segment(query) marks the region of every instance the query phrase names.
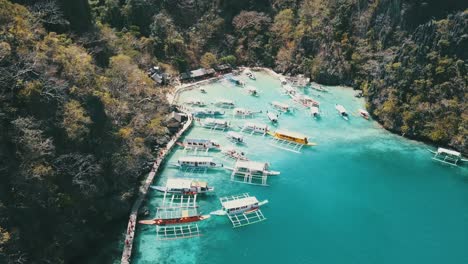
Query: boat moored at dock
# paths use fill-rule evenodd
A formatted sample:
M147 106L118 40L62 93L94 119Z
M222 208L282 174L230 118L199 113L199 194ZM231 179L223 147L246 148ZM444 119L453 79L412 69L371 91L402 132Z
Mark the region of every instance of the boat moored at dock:
M209 213L213 215L223 216L227 216L231 222L234 228L240 227L260 222L266 220L266 219L260 209L260 207L268 203L268 200L259 201L256 197L251 196L247 193L244 194L225 197L220 198L222 209Z
M208 128L214 130L225 130L229 128L229 125L227 121L226 120L211 118L207 118L201 121L200 122L203 127Z
M217 117L222 116L226 113L218 110L208 109L204 109L202 110L198 110L193 112L193 115L197 117L213 116Z
M231 141L237 144L244 144L244 137L239 133L233 131L229 131L228 133L227 131L226 137Z
M176 143L178 144L178 145L187 149L199 149L206 150L215 149L219 150L220 149L220 145L216 141L209 139L185 139L184 141Z
M336 103L335 108L339 113L342 118L346 120L349 120L348 114L346 110L342 105L337 104Z
M315 143L309 142L308 137L302 134L285 130L277 130L274 132L269 132L269 134L275 138L303 145L312 146L316 145Z
M209 187L207 182L202 181L198 181L190 179L171 178L167 180L166 186L151 186L151 188L156 190L160 192L167 193L186 195L191 195L207 193L214 191L214 187Z
M215 162L213 158L212 157L198 156L185 156L179 158L176 165L177 167L186 168L190 167L203 168L219 168L225 166L221 163Z

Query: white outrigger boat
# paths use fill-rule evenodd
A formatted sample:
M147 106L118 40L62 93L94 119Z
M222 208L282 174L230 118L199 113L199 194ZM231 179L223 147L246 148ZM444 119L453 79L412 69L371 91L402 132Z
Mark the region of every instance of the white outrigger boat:
M167 193L186 195L191 195L208 193L214 191L214 187L209 187L207 182L202 181L198 181L190 179L171 178L167 180L166 186L150 186L151 188L156 190L160 192Z
M234 108L233 111L233 115L237 117L253 117L255 114L263 112L261 111L256 111L258 112L253 111L243 108Z
M244 194L220 198L222 209L214 211L209 214L221 216L227 215L230 220L234 228L240 227L259 222L266 220L266 219L260 209L260 207L268 203L268 200L258 201L256 197L252 197L247 193Z
M228 131L230 132L227 132L226 137L231 141L237 144L244 144L244 137L240 134L236 132L232 131Z
M206 128L208 128L214 130L225 130L229 128L229 125L227 121L226 120L210 118L207 118L202 121L200 121L201 125Z
M231 100L225 99L219 99L216 103L215 101L215 105L219 107L226 108L233 108L235 107L235 103Z
M310 109L311 114L314 118L318 118L320 116L320 112L319 108L315 106L311 106Z
M247 69L243 72L247 75L246 76L253 80L257 80L256 79L255 75L249 70Z
M286 94L290 96L292 99L295 95L296 97L297 92L296 89L291 86L287 84L283 86L283 89L285 93Z
M273 123L277 123L278 121L278 114L271 112L267 112L267 116L269 120Z
M192 106L199 107L204 107L207 105L202 101L197 99L193 99L193 100L188 101L187 104Z
M245 132L250 134L254 134L256 133L264 135L268 133L269 129L269 128L267 125L250 122L248 122L244 124L245 125L239 128L241 128L241 132Z
M205 110L206 109L202 110L198 110L194 112L193 111L193 115L197 117L214 116L222 116L226 113L218 110L209 109Z
M177 142L178 145L185 148L186 149L191 149L204 150L209 151L207 150L213 149L220 150L220 144L213 140L209 139L185 139L185 140L181 142Z
M254 96L258 96L259 95L258 91L255 87L251 86L249 86L248 88L247 86L247 91L250 95Z
M293 100L301 104L306 107L317 106L321 105L320 104L319 102L310 97L306 95L297 95L293 97Z
M187 156L183 157L180 157L175 165L176 166L182 168L188 168L192 167L201 168L208 168L206 169L213 168L218 168L223 167L225 166L221 163L216 163L212 157L198 156Z
M444 148L439 147L436 152L429 149L428 150L435 155L431 158L433 159L440 162L451 165L456 166L458 166L459 162L468 162L468 159L463 159L462 154L459 152L452 150Z
M339 113L342 118L346 120L349 120L347 111L346 110L342 105L337 104L336 103L335 108Z
M235 181L237 182L250 184L267 186L267 180L268 176L273 176L281 174L279 171L275 171L269 170L269 164L265 162L238 160L235 164L233 168L227 167L226 168L232 171L231 177L231 181Z
M361 116L362 117L367 120L369 120L370 116L370 115L366 110L362 109L358 109L358 111Z
M245 161L249 160L246 156L244 152L237 150L234 148L225 148L227 149L223 149L221 153L226 157L237 160L241 160Z
M292 111L291 107L288 105L287 104L276 101L272 101L270 104L276 109L282 112L287 113Z

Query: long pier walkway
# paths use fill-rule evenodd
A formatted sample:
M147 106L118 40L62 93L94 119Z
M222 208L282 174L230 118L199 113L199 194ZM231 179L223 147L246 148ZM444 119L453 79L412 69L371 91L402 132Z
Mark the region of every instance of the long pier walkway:
M191 114L187 112L188 119L180 131L171 139L167 145L159 154L156 160L153 164L152 168L150 172L142 185L139 189L139 195L132 208L131 213L129 219L127 230L121 262L123 264L129 264L130 261L135 233L135 229L137 221L137 217L139 209L147 194L149 187L152 183L160 166L164 160L166 156L171 150L179 138L184 134L186 130L190 128L193 122L193 118Z

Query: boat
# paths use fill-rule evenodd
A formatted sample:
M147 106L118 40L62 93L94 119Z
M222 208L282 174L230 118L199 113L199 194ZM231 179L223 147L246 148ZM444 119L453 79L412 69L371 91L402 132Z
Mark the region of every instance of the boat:
M314 106L312 106L311 108L310 106L310 111L312 115L314 118L318 118L320 116L320 112L318 107Z
M192 106L199 107L203 107L207 105L202 101L197 99L194 99L189 101L188 100L187 104Z
M235 77L231 76L230 76L226 78L228 79L228 80L234 84L238 86L245 86L245 82Z
M349 120L348 115L345 108L342 105L336 104L335 107L343 119L348 120Z
M439 147L436 152L429 149L428 150L435 155L433 157L432 159L443 163L455 166L458 166L459 162L467 162L468 160L468 159L463 159L462 154L459 152L452 150L444 148Z
M285 130L277 130L274 132L268 132L269 134L275 138L282 140L296 143L302 145L313 146L317 144L315 143L309 142L308 137L302 134Z
M200 86L199 91L202 93L206 93L207 92L205 88L201 87Z
M312 90L313 89L321 92L327 92L329 91L325 89L320 85L316 83L314 83L310 86Z
M244 197L223 202L222 203L222 209L212 212L209 214L216 215L231 215L240 214L257 210L262 206L268 203L268 200L258 201L256 197L250 196L246 197Z
M175 178L171 178L167 180L166 186L150 186L151 188L160 192L177 194L186 195L191 195L208 193L214 191L214 187L209 187L207 182L188 179Z
M256 80L256 78L254 74L249 70L245 70L244 72L246 75L247 76L251 79L254 80Z
M186 139L182 142L177 142L178 145L185 148L194 149L200 149L204 150L215 149L220 149L220 145L215 141L210 139Z
M370 115L366 110L362 109L358 109L359 113L364 119L369 120L370 116Z
M223 167L223 165L224 164L215 162L212 157L198 156L187 156L183 157L180 157L177 162L176 166L179 167L189 167L208 168L216 168Z
M218 110L209 109L205 110L205 109L203 110L198 110L193 112L193 115L197 117L214 116L222 116L226 113Z
M284 103L278 102L279 101L274 101L270 103L273 107L282 112L291 112L291 110L290 106Z
M222 99L218 100L215 104L216 106L224 108L233 108L235 105L233 101L231 100L225 99Z
M225 148L227 149L223 149L221 153L226 157L228 157L237 160L242 160L246 161L249 160L246 156L244 152L237 150L234 148Z
M227 121L226 120L210 118L207 118L202 121L200 121L201 125L206 128L224 130L229 128L229 125Z
M319 106L320 104L319 102L310 97L306 95L297 95L293 97L293 100L301 104L306 107L315 106Z
M283 89L286 94L293 98L297 93L296 89L291 86L287 84L283 86Z
M251 86L250 86L246 88L248 89L247 90L250 95L254 96L258 96L258 92L256 88Z
M202 221L207 219L210 218L210 215L199 215L189 216L188 210L182 210L182 215L181 217L173 218L157 218L149 220L141 220L137 223L148 225L156 225L160 226L185 224L195 222Z
M229 131L228 133L227 131L226 137L233 142L237 144L242 144L244 143L244 139L242 135L238 133L233 131Z
M265 135L269 130L269 128L267 125L250 122L246 123L241 127L241 132L250 132L251 134L258 133Z
M282 86L289 84L288 83L285 77L280 77L279 79L281 83Z
M261 111L257 112L252 111L244 108L236 108L234 109L233 110L233 114L234 116L243 117L250 117L256 114L257 113L261 113Z
M267 112L267 116L269 120L273 123L277 123L278 121L278 114L276 114L272 112Z

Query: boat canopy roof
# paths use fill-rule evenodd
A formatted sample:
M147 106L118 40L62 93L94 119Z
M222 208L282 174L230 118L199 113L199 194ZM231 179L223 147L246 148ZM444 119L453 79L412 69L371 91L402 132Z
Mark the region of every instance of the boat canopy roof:
M192 180L190 179L183 179L175 178L171 178L167 180L166 187L171 188L190 188L192 185Z
M438 154L446 154L458 157L461 157L461 153L456 151L443 148L441 148L439 147L437 151Z
M194 156L184 156L186 157L181 157L179 158L179 162L213 162L213 158L212 157Z
M338 105L338 103L335 108L342 113L345 112L346 112L346 110L342 105Z
M258 203L258 201L256 197L252 197L248 196L250 197L246 197L238 199L222 202L222 206L226 209L230 209L237 208L245 206L253 205Z
M210 118L206 118L205 121L207 123L224 124L222 125L227 124L227 121L219 119Z
M268 164L264 162L248 161L237 161L235 167L238 168L244 168L253 171L264 171L268 169Z
M277 106L283 108L289 108L289 104L288 106L287 104L276 101L274 101L273 100L272 105Z
M296 132L293 132L285 130L276 130L275 133L276 134L287 136L299 139L307 139L307 136Z

